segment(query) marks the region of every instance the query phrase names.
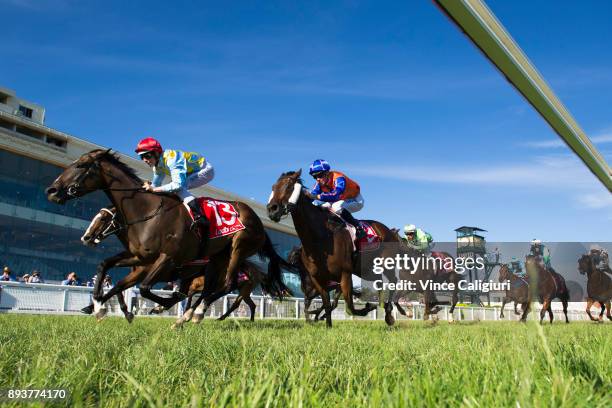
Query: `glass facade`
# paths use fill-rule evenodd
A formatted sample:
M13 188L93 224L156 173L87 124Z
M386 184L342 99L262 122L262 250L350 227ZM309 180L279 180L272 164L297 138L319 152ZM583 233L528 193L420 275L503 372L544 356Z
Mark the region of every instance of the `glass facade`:
M44 191L63 170L63 168L34 159L22 156L0 149L0 267L7 265L12 269L14 279L37 269L46 282L63 280L68 273L74 271L84 283L95 274L96 265L102 260L123 250L119 241L113 236L103 242L96 248L85 247L79 240L92 217L102 208L109 205L109 199L101 192L96 192L61 205L54 204L47 200ZM299 245L298 237L273 230L267 230L278 253L285 258L294 245ZM119 268L111 270L113 282L125 275L128 269ZM295 275L286 274L287 283L293 290L296 286Z

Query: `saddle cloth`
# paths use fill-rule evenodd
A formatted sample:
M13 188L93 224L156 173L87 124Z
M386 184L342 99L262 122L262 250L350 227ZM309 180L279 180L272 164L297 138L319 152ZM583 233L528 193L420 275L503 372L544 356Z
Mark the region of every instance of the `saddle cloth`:
M201 197L196 199L201 210L208 220L210 224L209 231L209 239L218 238L224 236L231 235L241 230L245 229L245 227L239 219L239 215L233 204L225 201L218 201L208 197ZM190 214L193 219L193 215L189 209Z
M371 225L364 221L359 221L361 226L364 230L366 232L366 236L357 241L356 234L356 229L351 225L345 222L347 228L350 234L353 245L353 250L360 252L368 252L377 250L380 247L382 239L377 233L371 226Z

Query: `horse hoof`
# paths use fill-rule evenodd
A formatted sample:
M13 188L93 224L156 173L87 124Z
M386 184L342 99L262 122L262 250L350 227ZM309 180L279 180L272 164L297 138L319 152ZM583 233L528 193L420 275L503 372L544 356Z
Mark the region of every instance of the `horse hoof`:
M94 305L92 304L90 305L85 307L80 310L81 313L90 315L91 314L93 313L94 309Z
M183 326L182 322L176 322L171 325L171 330L182 329L183 327Z
M395 318L390 314L389 314L385 316L385 321L388 326L393 326L395 322Z
M455 323L455 321L454 317L451 316L448 320L449 324L451 324Z
M125 316L128 322L129 323L131 324L134 318L134 314L130 312Z
M192 322L196 324L200 323L203 320L204 316L203 314L194 314L193 319L192 317Z
M98 322L102 321L106 316L106 309L103 309L99 311L99 312L95 314L95 317L97 321Z

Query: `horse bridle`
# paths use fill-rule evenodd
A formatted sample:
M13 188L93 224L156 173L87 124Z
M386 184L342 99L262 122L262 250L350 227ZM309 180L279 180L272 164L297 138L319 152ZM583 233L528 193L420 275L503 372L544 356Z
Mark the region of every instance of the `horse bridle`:
M100 168L97 162L93 161L95 162L90 163L86 171L85 171L78 176L74 182L67 187L67 195L74 198L78 197L77 193L78 194L80 190L81 184L90 174L92 170Z
M102 169L96 161L92 161L84 172L78 176L74 182L67 187L67 195L73 198L78 198L78 192L90 192L98 190L96 189L84 190L80 189L82 183L90 174L93 169L102 171ZM126 221L123 223L118 222L119 224L113 233L122 229L128 226L144 222L153 218L160 214L163 207L163 200L160 199L160 205L153 213L131 222ZM148 193L148 191L141 187L131 188L113 188L107 187L99 189L106 191L131 191L137 193ZM113 222L117 219L113 216ZM104 208L103 210L111 211Z
M85 193L90 192L97 190L98 189L81 189L81 184L90 174L94 170L100 170L102 173L102 168L96 161L92 161L84 172L78 176L74 182L67 187L67 195L73 198L77 198L79 192ZM128 191L139 192L143 193L148 191L141 187L126 188L114 188L106 187L99 190L110 191Z
M281 218L287 216L294 210L297 205L297 202L299 198L301 191L303 187L301 183L296 182L293 187L293 191L286 203L280 203L278 204L281 210ZM268 204L271 202L274 195L274 191L272 191L269 197Z
M105 239L109 236L118 232L125 228L125 225L121 223L117 220L117 211L114 212L106 208L102 208L99 212L105 212L111 215L111 220L106 225L103 231L95 236L93 240L97 240L99 242Z

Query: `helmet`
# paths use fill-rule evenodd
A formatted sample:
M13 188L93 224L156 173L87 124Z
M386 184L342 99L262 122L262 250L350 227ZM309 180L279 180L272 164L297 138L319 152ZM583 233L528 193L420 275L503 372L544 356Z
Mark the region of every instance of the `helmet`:
M413 224L408 224L410 225L405 225L404 230L404 232L405 234L412 233L416 232L416 226Z
M310 166L309 170L309 174L312 175L323 172L327 172L331 170L331 167L329 163L325 160L321 159L316 159Z
M602 249L599 245L595 244L591 244L590 247L590 251L601 251Z
M541 245L542 241L538 239L533 239L531 242L532 245Z
M149 152L157 152L158 154L162 154L163 150L161 145L155 138L148 137L141 140L136 147L135 152L140 155Z

